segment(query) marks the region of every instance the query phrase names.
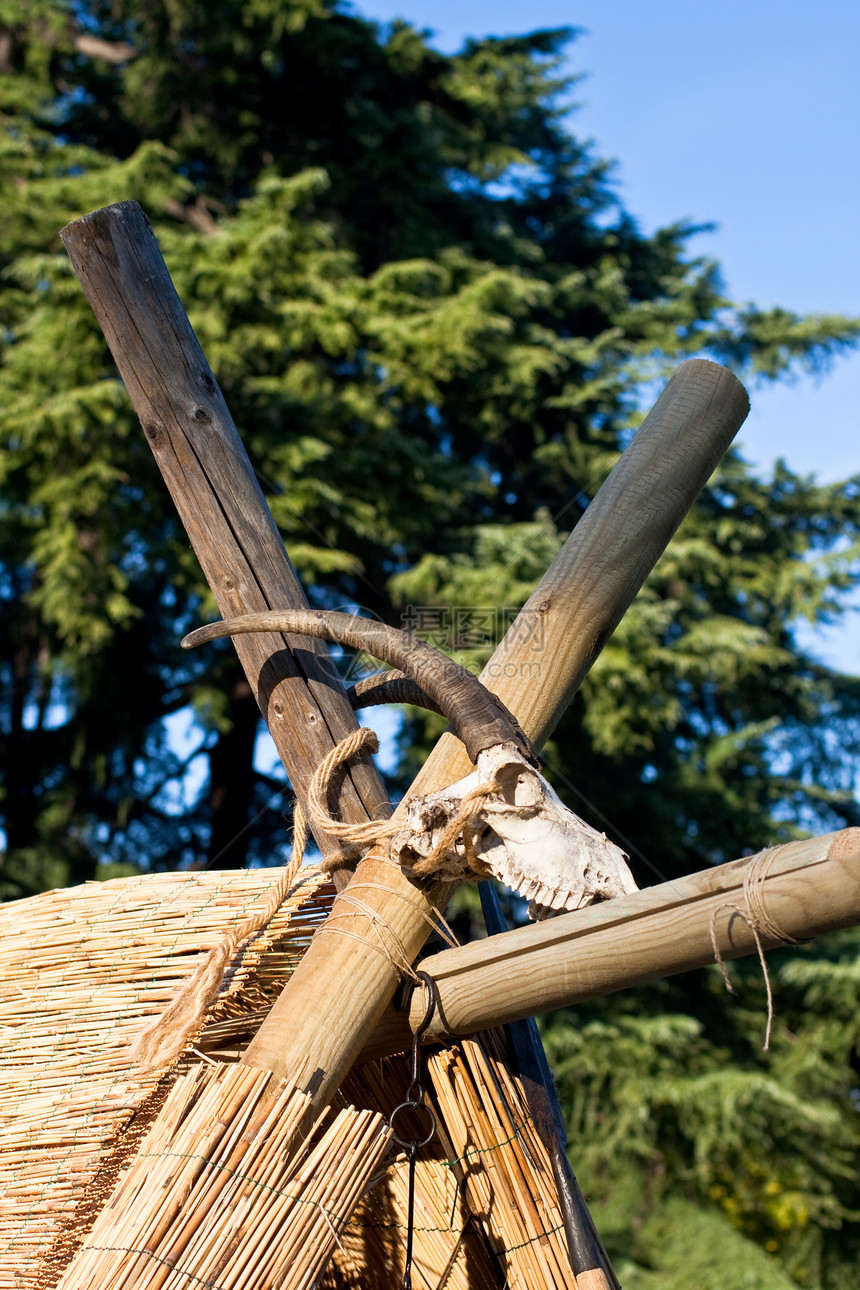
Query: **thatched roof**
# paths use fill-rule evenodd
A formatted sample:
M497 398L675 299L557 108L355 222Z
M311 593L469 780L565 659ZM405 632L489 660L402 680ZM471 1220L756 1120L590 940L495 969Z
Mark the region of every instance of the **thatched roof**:
M128 1063L129 1043L167 1001L225 929L265 904L279 870L150 875L56 891L0 907L0 1019L5 1040L0 1072L0 1289L56 1285L120 1177L125 1177L157 1109L196 1053L165 1074L142 1075ZM417 1171L414 1284L435 1287L551 1287L571 1284L552 1169L529 1118L522 1090L505 1066L500 1036L488 1035L430 1055L426 1088L439 1117L439 1133L421 1154ZM317 871L306 869L270 924L233 965L195 1049L208 1062L235 1062L331 906L334 891ZM325 1286L391 1286L403 1273L407 1161L394 1155L363 1202L325 1217L339 1243L324 1280ZM338 1104L387 1114L402 1100L409 1077L406 1059L395 1057L353 1069Z

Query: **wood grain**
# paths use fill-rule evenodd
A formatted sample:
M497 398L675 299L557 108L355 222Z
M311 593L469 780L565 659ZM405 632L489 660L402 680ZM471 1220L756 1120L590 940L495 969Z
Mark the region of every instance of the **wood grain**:
M124 202L95 212L67 226L60 235L113 355L143 429L223 617L273 608L308 608L308 602L290 562L232 418L174 288L149 223L137 202ZM254 636L235 641L236 649L296 794L303 800L314 769L335 744L356 728L356 720L325 645L302 636ZM339 804L342 817L353 822L388 816L391 808L372 759L356 760L342 787ZM314 834L324 856L340 857L339 841L317 829Z
M680 367L483 672L482 680L510 709L536 747L551 731L571 696L743 422L748 409L747 393L731 374L714 363L691 360ZM330 1098L377 1024L398 983L404 962L413 962L451 888L424 891L411 883L375 850L359 866L347 892L338 897L329 920L314 939L301 964L245 1054L246 1063L268 1067L312 1090L316 1109ZM439 742L409 791L414 794L442 788L470 770L462 744L447 734ZM539 675L519 665L534 662L534 641L539 641Z
M425 958L420 968L432 976L438 988L442 1021L437 1016L425 1034L426 1043L461 1036L714 963L710 926L714 914L718 948L726 960L757 952L752 928L736 911L745 908L742 884L756 857L747 857L667 883ZM860 828L853 828L784 846L777 851L762 884L767 911L774 924L795 940L806 940L860 922ZM407 1014L390 1010L359 1058L368 1061L407 1047L421 1019L424 1002L419 993ZM785 942L762 933L764 948L773 948Z
M224 617L307 604L225 403L180 303L146 218L135 203L122 203L70 224L61 235L127 387L142 426ZM535 744L541 744L744 419L749 404L735 379L711 363L684 364L596 499L485 670L482 679L519 717ZM325 936L314 941L296 978L246 1054L245 1062L299 1077L317 1109L329 1100L391 997L403 967L413 960L450 888L426 892L410 884L381 854L371 854L336 905ZM335 743L355 729L356 721L325 648L305 637L248 636L234 643L297 795L304 798L314 768ZM349 822L386 817L390 808L374 765L357 763L341 790L340 815ZM444 737L412 788L424 792L449 784L469 767L460 741ZM337 840L317 830L317 841L326 857L340 853Z

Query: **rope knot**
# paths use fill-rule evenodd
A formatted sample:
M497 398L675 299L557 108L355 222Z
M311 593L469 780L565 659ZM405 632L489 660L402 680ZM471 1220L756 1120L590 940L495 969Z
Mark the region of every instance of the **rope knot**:
M171 1067L178 1061L186 1047L197 1037L222 988L225 976L236 955L253 939L264 931L288 895L302 865L308 838L307 819L300 805L295 803L292 853L263 909L224 933L222 940L210 949L179 988L166 1008L139 1034L129 1050L130 1063L150 1071ZM332 778L340 767L357 754L375 753L379 747L376 733L366 728L359 728L337 744L319 765L313 775L308 795L308 814L314 823L329 834L360 847L372 845L399 832L399 826L382 820L349 825L333 819L327 807L327 798ZM327 872L338 862L334 859L321 864L322 871Z
M359 728L343 739L328 753L315 770L308 790L307 811L311 822L324 832L359 849L369 848L395 835L401 827L384 820L372 820L356 823L346 823L333 818L328 806L328 797L333 778L343 765L357 755L377 753L379 745L377 735L368 728ZM319 868L327 874L340 862L337 856L322 860Z

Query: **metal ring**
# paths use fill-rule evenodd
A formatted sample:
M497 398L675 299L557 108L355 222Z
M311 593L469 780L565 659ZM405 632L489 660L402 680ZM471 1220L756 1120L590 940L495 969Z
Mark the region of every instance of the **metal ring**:
M419 1149L429 1144L436 1132L437 1120L435 1113L431 1107L423 1103L416 1104L411 1102L403 1102L392 1111L389 1117L389 1126L392 1136L397 1143L405 1148ZM421 1139L406 1139L397 1134L395 1130L395 1121L399 1112L406 1110L425 1113L429 1117L430 1129L426 1136Z

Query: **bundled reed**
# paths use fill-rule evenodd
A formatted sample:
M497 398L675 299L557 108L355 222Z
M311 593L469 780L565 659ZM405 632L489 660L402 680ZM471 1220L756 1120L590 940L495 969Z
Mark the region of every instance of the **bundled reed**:
M531 1120L521 1083L508 1069L500 1034L489 1032L429 1056L425 1086L440 1128L432 1143L420 1153L416 1174L416 1208L413 1257L414 1284L451 1290L478 1290L499 1286L536 1290L573 1285L557 1191L549 1158ZM378 1290L396 1283L405 1252L408 1163L403 1154L356 1210L322 1284L332 1290L355 1286ZM389 1059L353 1069L343 1091L355 1104L390 1111L404 1095L408 1077L405 1063Z
M456 1172L473 1214L479 1215L489 1244L503 1268L506 1286L514 1290L549 1290L573 1284L553 1170L545 1148L533 1124L522 1089L507 1067L498 1034L490 1031L479 1040L468 1040L430 1056L429 1069L434 1097L453 1151L451 1166Z
M309 1267L328 1289L396 1285L402 1275L406 1232L407 1163L402 1152L383 1170L383 1120L403 1097L410 1076L402 1056L354 1068L340 1098L338 1116L303 1156L285 1164L303 1096L284 1088L265 1132L251 1133L266 1074L235 1063L332 903L332 891L316 872L306 871L268 928L237 960L196 1046L213 1065L144 1075L129 1066L128 1045L143 1024L161 1008L225 928L265 904L277 871L155 875L54 892L0 908L0 1020L6 1035L0 1080L0 1290L85 1286L125 1289L189 1286L197 1276L219 1288L257 1290L281 1248L293 1251L293 1264L275 1263L292 1287ZM572 1285L550 1165L530 1123L523 1091L506 1069L499 1040L489 1033L430 1058L425 1084L439 1119L439 1134L420 1154L416 1183L414 1284L451 1290ZM361 1199L376 1170L376 1185Z
M93 1212L96 1178L102 1188L130 1149L123 1132L132 1122L137 1135L158 1107L163 1090L159 1072L144 1074L130 1066L127 1049L141 1028L158 1013L211 946L221 940L225 927L265 906L280 870L148 875L51 892L0 907L0 1024L4 1041L0 1058L0 1289L53 1284L60 1255L67 1261ZM229 1051L248 1011L261 1010L276 996L330 906L332 890L316 871L306 870L267 928L233 964L215 1008L220 1045Z
M310 1098L283 1082L263 1101L270 1073L239 1065L207 1067L197 1065L177 1081L134 1159L71 1265L59 1281L60 1290L175 1290L202 1283L214 1290L253 1286L255 1290L309 1290L325 1266L345 1224L388 1147L389 1133L380 1115L345 1108L332 1118L326 1112L307 1138L301 1129Z
M419 1154L416 1167L413 1254L413 1286L458 1290L496 1290L504 1283L480 1225L469 1208L468 1199L450 1165L450 1150L443 1128ZM401 1149L385 1174L362 1201L346 1228L321 1285L327 1290L385 1290L400 1283L405 1260L407 1227L408 1159ZM403 1098L410 1078L409 1064L395 1057L353 1069L342 1088L342 1096L357 1105L382 1111L387 1117ZM399 1116L398 1124L410 1131L424 1123L414 1124ZM425 1081L430 1101L433 1094Z

